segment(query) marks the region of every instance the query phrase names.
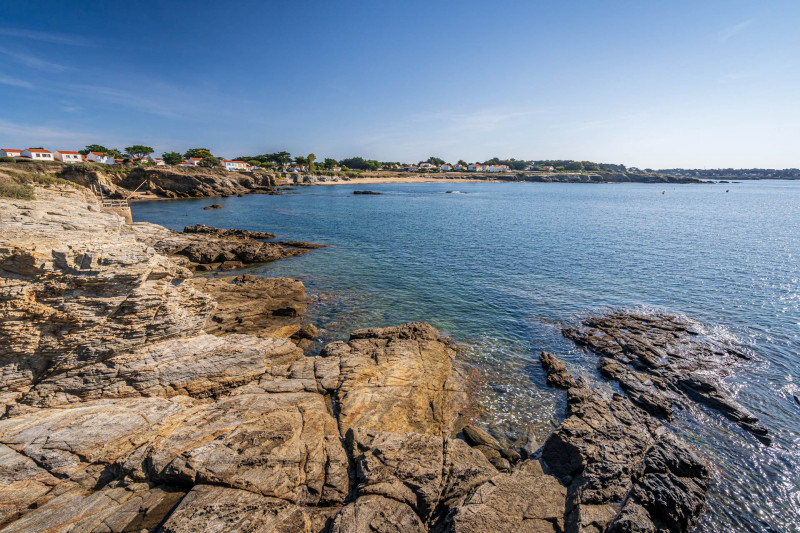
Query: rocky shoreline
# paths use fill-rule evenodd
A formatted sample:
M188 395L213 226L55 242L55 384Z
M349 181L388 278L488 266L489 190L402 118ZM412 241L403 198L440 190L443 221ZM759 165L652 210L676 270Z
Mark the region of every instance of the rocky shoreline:
M532 441L517 450L508 447L465 416L471 401L454 344L425 322L353 331L348 340L330 343L316 355L309 353L317 332L304 318L307 302L301 281L250 276L196 277L192 271L281 259L314 248L314 244L265 242L275 235L193 226L180 233L151 224L125 225L120 217L102 211L93 195L80 188L38 188L36 200L0 200L0 530L5 531L121 531L482 532L680 532L689 530L700 515L709 481L708 465L662 423L640 394L611 394L588 380L571 376L562 361L547 353L541 357L550 384L567 389L567 409L562 421L541 446ZM564 331L566 335L634 369L610 372L621 384L643 379L630 350L613 351L614 332L631 329L596 321L581 326L601 329L611 339L598 345L593 330ZM668 380L672 372L653 365L650 380ZM639 344L650 335L650 329L639 331ZM720 388L706 396L725 400Z
M281 194L295 186L349 184L364 185L391 183L439 182L443 183L470 182L530 182L553 183L643 183L674 184L703 183L697 179L688 177L628 172L519 172L503 173L457 172L420 174L394 171L366 172L360 177L337 175L259 171L233 172L217 168L147 167L117 168L96 164L69 165L56 163L27 165L0 163L0 178L5 173L10 175L34 173L52 180L63 179L85 187L92 187L112 199L146 200L242 196L246 194ZM355 192L355 194L369 194L377 191Z

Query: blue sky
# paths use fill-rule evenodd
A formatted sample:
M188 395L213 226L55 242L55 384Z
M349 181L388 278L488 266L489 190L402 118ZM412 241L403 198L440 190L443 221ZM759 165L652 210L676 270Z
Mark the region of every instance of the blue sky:
M181 1L126 2L0 1L0 146L15 148L43 145L52 149L79 149L90 142L120 148L137 142L154 146L158 152L201 146L227 157L284 150L338 158L356 155L383 160L416 161L434 155L449 159L484 160L491 157L580 159L649 167L800 167L800 1L614 1L486 2L466 1L223 2Z

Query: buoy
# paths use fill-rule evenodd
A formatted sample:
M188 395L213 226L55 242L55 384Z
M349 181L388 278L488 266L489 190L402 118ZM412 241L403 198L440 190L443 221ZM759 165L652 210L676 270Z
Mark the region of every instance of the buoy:
M726 189L726 193L727 193L730 191Z
M665 193L665 191L662 191L662 195L666 194Z

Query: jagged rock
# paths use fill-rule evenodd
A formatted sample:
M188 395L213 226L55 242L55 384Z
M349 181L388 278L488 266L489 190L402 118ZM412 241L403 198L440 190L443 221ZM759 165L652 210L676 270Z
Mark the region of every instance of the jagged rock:
M136 223L131 226L136 233L138 239L156 249L159 253L169 256L181 256L185 258L187 267L195 268L199 265L218 267L222 264L237 262L247 264L271 262L282 258L300 255L317 246L310 243L298 243L293 244L276 242L266 242L249 237L220 236L204 233L179 233L154 224L144 223Z
M205 210L221 209L224 207L221 205L217 204L213 204L208 206L203 207L204 211Z
M604 315L587 318L578 326L565 328L562 334L602 356L601 370L607 376L618 381L634 402L654 415L668 417L672 414L672 404L691 399L714 409L740 425L766 444L771 442L768 431L755 416L732 398L721 386L721 379L727 374L729 366L737 360L750 358L746 353L728 341L719 341L705 334L701 324L686 318L663 314L646 314L628 311L613 311Z
M546 373L547 383L552 386L567 389L577 385L577 381L569 373L564 363L560 360L548 352L542 351L539 358L542 365Z
M357 190L352 192L355 195L381 195L384 193L374 191L366 190Z
M568 531L604 531L613 523L616 531L636 531L634 523L647 523L645 518L671 532L685 532L695 523L702 508L709 478L708 468L689 448L654 418L619 394L609 398L585 385L568 389L567 417L545 443L542 452L542 459L553 474L569 484L565 523Z

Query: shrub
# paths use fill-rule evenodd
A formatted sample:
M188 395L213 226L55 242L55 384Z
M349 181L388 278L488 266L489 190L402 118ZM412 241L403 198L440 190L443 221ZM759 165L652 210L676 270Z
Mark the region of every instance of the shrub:
M0 157L0 162L9 163L15 163L16 161L17 160L13 157Z
M34 188L26 184L17 183L9 179L4 178L0 178L0 197L28 200L34 199Z
M31 164L35 162L31 159L27 159L24 158L20 159L16 159L15 162L20 163L24 163Z

